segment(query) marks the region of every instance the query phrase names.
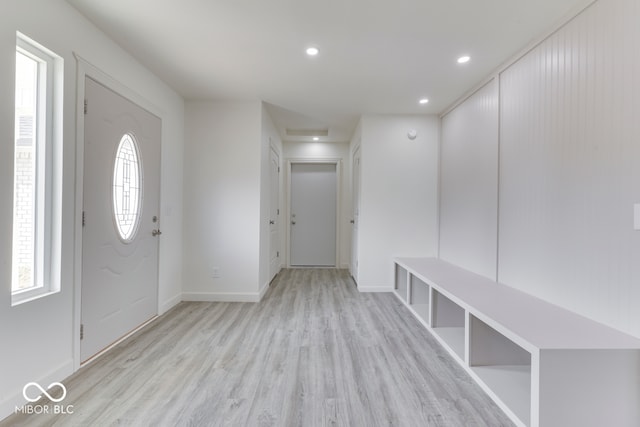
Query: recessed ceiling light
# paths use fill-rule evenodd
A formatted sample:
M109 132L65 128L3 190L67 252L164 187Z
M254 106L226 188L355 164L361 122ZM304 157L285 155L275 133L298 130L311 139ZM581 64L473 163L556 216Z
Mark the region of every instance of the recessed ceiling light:
M310 56L314 56L318 55L319 51L319 49L315 47L308 47L306 50L306 54Z
M419 103L424 105L425 104L426 104L430 101L426 98L423 98L419 100Z
M313 141L319 141L319 137L313 137Z
M459 64L463 64L469 62L470 58L470 57L465 55L458 58L457 61Z

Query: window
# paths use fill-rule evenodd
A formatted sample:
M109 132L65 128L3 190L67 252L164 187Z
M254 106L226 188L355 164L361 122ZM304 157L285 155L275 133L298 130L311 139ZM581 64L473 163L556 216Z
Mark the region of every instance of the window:
M122 241L126 243L133 241L139 224L141 200L141 170L137 145L133 136L129 134L125 134L121 139L116 154L113 178L113 209L114 219L118 233Z
M12 304L17 304L59 290L61 168L58 164L61 152L62 84L62 59L18 32L16 46L14 179L12 267Z

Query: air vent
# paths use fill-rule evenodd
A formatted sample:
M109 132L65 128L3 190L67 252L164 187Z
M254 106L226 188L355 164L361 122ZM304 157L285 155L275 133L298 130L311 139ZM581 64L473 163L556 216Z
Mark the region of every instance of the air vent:
M288 129L287 127L286 132L287 136L306 136L308 137L319 136L317 137L326 136L329 134L328 129Z

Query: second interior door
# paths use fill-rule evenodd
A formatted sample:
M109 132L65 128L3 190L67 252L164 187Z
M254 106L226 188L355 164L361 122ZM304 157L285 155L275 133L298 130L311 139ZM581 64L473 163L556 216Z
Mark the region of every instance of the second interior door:
M336 265L337 185L337 171L336 164L320 163L292 163L291 168L291 213L290 224L291 230L290 265L295 267L304 266L319 266L332 267Z

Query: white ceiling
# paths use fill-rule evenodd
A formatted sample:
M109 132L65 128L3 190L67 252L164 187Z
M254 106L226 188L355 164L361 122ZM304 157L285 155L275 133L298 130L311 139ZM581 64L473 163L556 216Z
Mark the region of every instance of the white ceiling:
M311 140L307 137L288 137L284 129L329 129L322 141L340 142L349 140L361 114L432 114L440 112L487 76L501 64L564 18L593 0L217 0L66 0L187 99L262 100L266 102L284 140ZM303 52L308 45L318 46L320 54L312 59ZM455 60L464 53L473 57L469 63L459 66ZM425 95L431 101L426 105L419 105L417 101Z

